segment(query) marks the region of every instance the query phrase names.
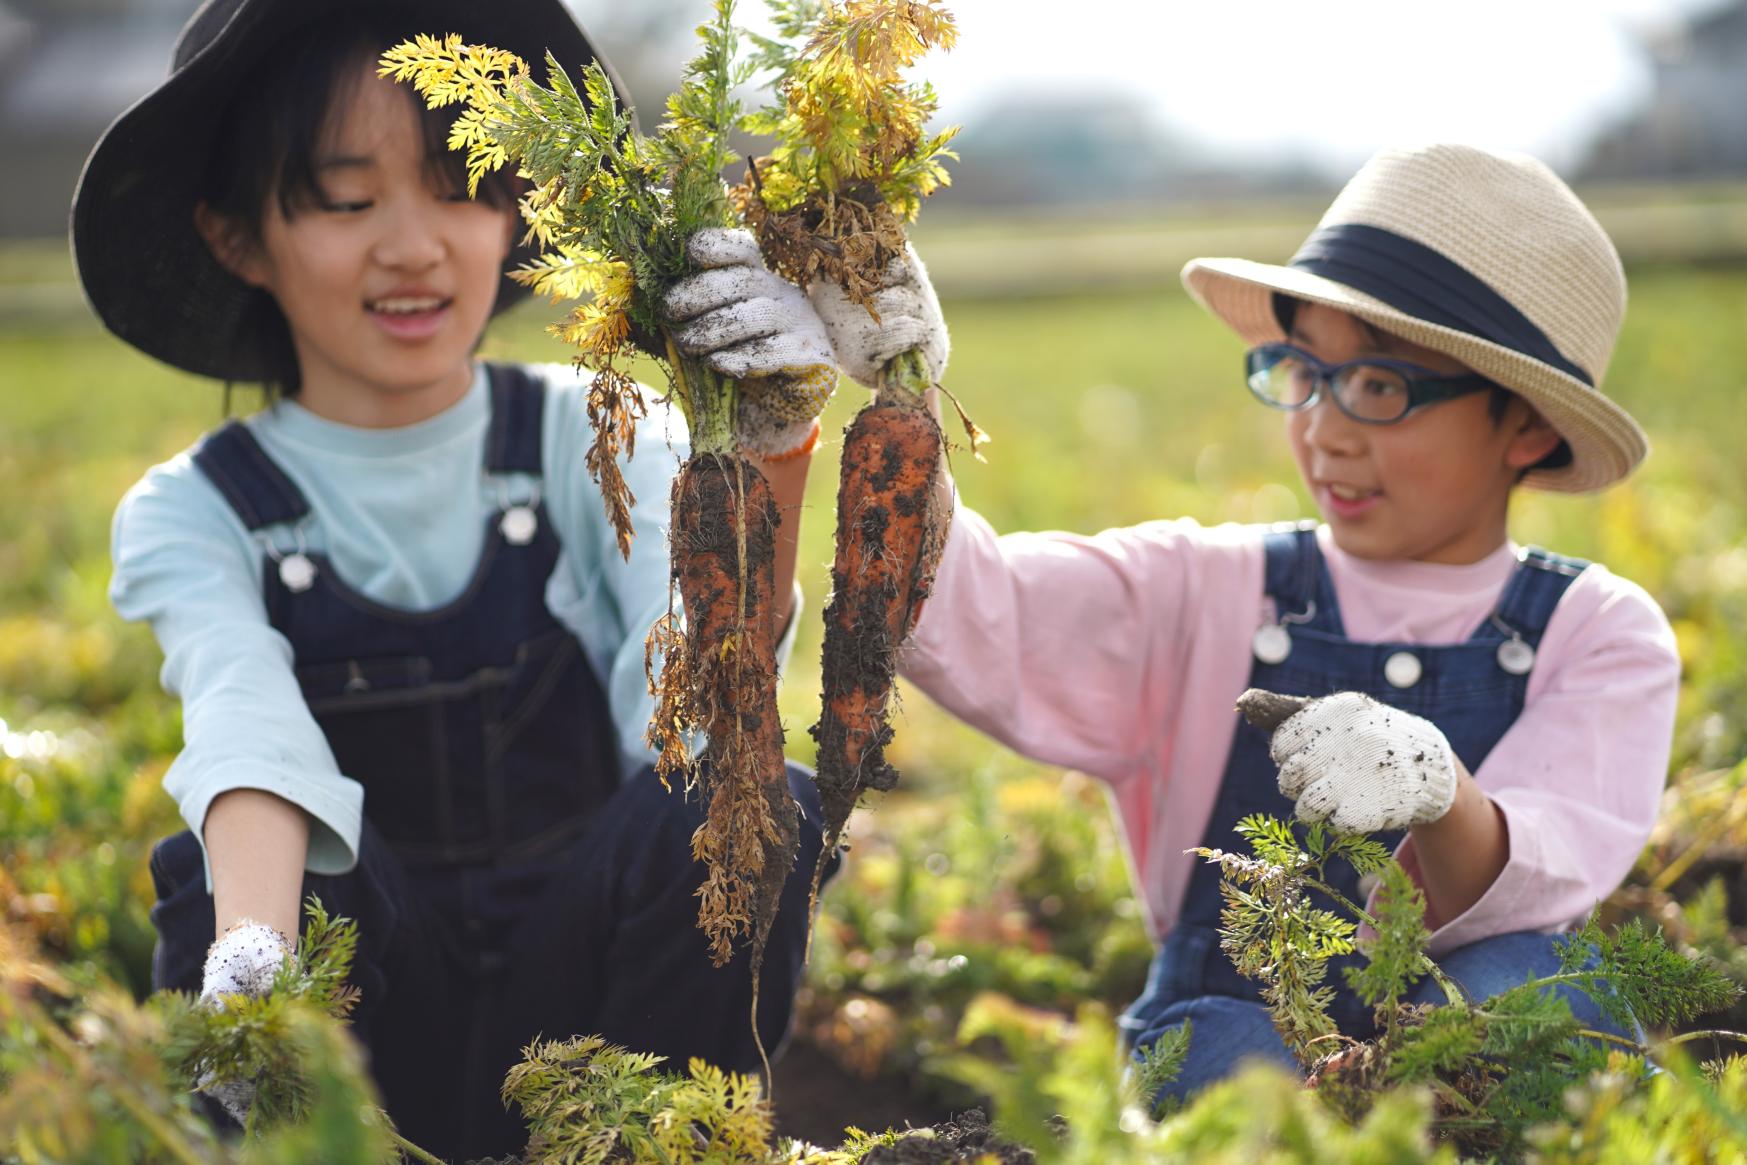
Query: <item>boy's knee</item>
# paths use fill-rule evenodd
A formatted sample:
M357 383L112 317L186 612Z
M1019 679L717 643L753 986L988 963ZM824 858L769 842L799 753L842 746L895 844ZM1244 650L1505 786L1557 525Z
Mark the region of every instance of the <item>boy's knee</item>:
M1157 1097L1182 1099L1234 1073L1242 1063L1259 1058L1297 1073L1298 1064L1280 1037L1265 1006L1249 1000L1210 995L1178 1001L1130 1026L1137 1031L1130 1054L1138 1064L1161 1040L1182 1030L1185 1023L1190 1025L1188 1047L1177 1076L1157 1090Z
M1436 961L1477 1002L1524 985L1531 980L1559 974L1563 965L1558 945L1568 940L1562 935L1524 931L1492 936L1456 949ZM1566 1002L1579 1025L1630 1039L1643 1038L1636 1025L1626 1029L1607 1016L1588 991L1563 983L1550 988ZM1410 996L1412 1002L1443 1003L1443 994L1429 978L1420 982ZM1581 969L1594 969L1600 962L1594 953L1580 965Z

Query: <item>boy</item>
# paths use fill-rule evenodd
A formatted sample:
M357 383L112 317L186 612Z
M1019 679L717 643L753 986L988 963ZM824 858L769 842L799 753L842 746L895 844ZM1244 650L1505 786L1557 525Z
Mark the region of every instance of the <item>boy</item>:
M1234 824L1249 813L1296 814L1384 839L1426 895L1432 954L1476 998L1556 968L1552 933L1571 927L1622 880L1649 834L1665 776L1680 671L1671 629L1649 595L1599 566L1513 545L1506 530L1509 500L1518 486L1573 492L1597 490L1624 478L1647 453L1638 425L1598 391L1625 308L1625 280L1611 242L1571 191L1540 162L1455 145L1379 154L1346 187L1290 265L1197 259L1183 271L1189 293L1252 344L1245 368L1251 393L1284 414L1288 441L1325 522L1300 530L1158 522L1087 536L996 533L961 505L904 666L904 675L952 713L1023 754L1109 781L1159 949L1146 990L1122 1021L1136 1049L1192 1018L1189 1060L1172 1091L1191 1093L1254 1054L1293 1065L1251 981L1239 977L1218 947L1218 872L1184 853L1195 845L1235 848ZM1248 686L1319 698L1269 739L1232 715L1233 700ZM1370 1015L1336 972L1334 1017L1348 1035L1369 1035ZM1608 1027L1591 1004L1573 994L1573 1009L1590 1026ZM1442 1001L1427 980L1415 1000ZM821 309L835 342L842 327Z

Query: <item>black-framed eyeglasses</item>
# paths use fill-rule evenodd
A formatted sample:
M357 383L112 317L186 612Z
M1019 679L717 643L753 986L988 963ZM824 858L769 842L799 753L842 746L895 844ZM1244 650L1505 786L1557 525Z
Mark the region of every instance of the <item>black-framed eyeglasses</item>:
M1246 355L1246 381L1251 392L1265 405L1287 411L1302 411L1315 405L1327 387L1333 386L1331 396L1342 412L1356 421L1369 424L1390 424L1429 404L1496 387L1494 382L1476 374L1450 375L1404 361L1377 359L1328 364L1302 349L1288 343L1271 343L1252 348Z

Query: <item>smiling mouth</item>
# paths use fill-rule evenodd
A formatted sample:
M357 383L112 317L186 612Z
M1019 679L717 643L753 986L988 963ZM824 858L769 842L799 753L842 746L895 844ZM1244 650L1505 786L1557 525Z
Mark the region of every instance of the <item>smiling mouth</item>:
M1345 485L1332 483L1324 486L1333 497L1341 501L1350 502L1355 502L1379 495L1382 491L1370 489L1362 489Z
M365 302L368 310L374 313L392 316L411 316L431 313L448 307L453 301L446 298L431 296L423 297L396 297Z

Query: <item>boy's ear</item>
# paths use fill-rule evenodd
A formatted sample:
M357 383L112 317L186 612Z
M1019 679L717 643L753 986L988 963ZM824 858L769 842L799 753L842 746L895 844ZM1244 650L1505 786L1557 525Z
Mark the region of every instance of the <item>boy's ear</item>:
M194 213L195 225L210 251L222 268L251 286L260 287L264 281L260 271L259 248L240 224L230 217L219 213L203 200L196 205Z
M1562 438L1542 414L1518 396L1511 403L1511 413L1507 414L1506 423L1512 435L1506 450L1506 462L1509 467L1521 471L1534 466L1558 448Z

